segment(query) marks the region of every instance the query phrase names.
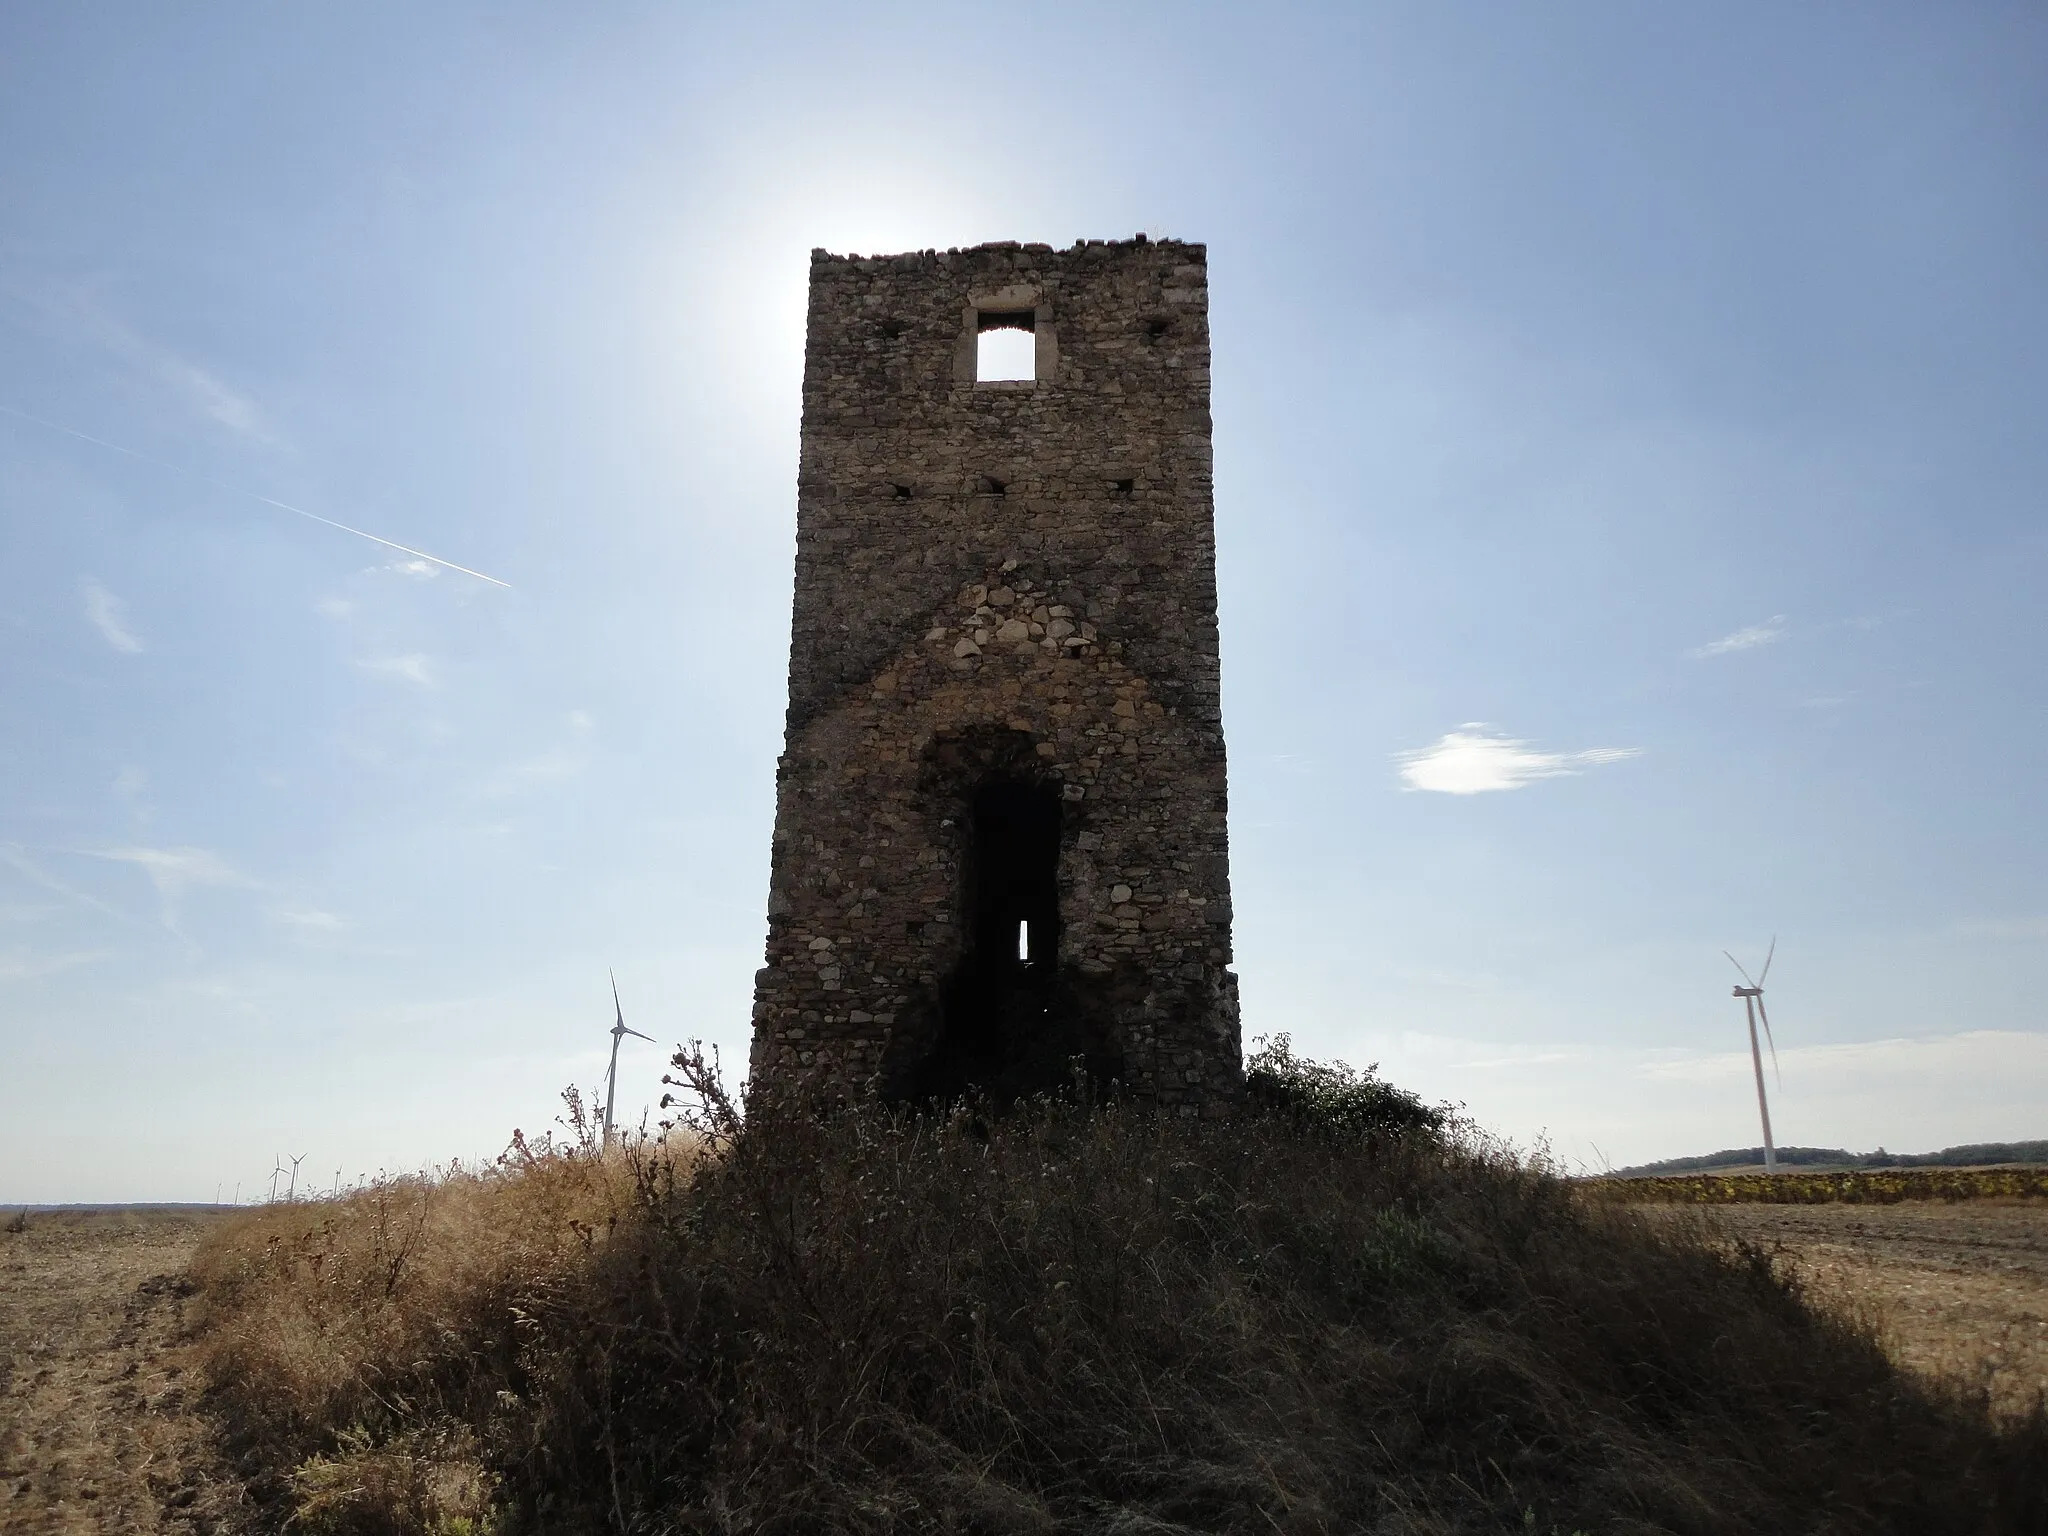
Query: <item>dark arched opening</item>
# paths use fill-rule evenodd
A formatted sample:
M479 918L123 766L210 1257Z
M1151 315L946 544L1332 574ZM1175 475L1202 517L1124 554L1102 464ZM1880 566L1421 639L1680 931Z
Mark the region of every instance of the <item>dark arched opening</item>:
M949 1099L978 1088L1000 1103L1069 1084L1077 1054L1094 1075L1110 1075L1081 1038L1059 971L1060 927L1058 875L1062 806L1058 785L995 777L982 783L969 798L963 892L965 949L959 966L941 987L939 1035L930 1054L911 1075L909 1097Z

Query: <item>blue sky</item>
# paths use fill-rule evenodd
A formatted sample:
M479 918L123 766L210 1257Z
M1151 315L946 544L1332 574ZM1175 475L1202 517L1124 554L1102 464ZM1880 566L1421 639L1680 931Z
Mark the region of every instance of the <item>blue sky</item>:
M2048 1133L2047 685L2048 15L2029 5L706 7L124 5L8 8L0 36L0 1200L247 1198L291 1155L320 1181L494 1151L601 1073L613 966L631 1023L665 1042L703 1035L743 1061L784 696L805 271L812 246L860 252L1153 232L1210 243L1219 551L1239 959L1247 1030L1363 1063L1572 1164L1620 1163L1755 1142L1746 1042L1723 946L1754 959L1776 932L1781 1142L1903 1149ZM620 1097L634 1117L658 1095L662 1051L627 1041ZM294 515L281 502L491 575L503 588Z

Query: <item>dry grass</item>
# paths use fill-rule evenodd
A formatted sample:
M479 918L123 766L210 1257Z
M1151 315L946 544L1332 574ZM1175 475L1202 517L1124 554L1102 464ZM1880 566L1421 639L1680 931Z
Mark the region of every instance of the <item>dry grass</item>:
M1382 1532L2035 1532L2048 1512L2048 1419L1996 1423L1980 1404L1900 1375L1865 1325L1806 1303L1796 1276L1761 1250L1598 1201L1468 1135L1426 1126L1398 1136L1272 1111L1227 1126L1045 1104L1001 1118L856 1108L825 1116L759 1105L744 1127L704 1076L706 1151L683 1159L647 1145L610 1161L573 1146L483 1173L387 1185L320 1207L271 1212L211 1243L198 1269L210 1314L215 1390L277 1522L326 1531Z
M495 1165L384 1179L337 1199L270 1205L244 1215L208 1236L190 1267L200 1292L209 1373L244 1475L259 1500L307 1531L479 1531L488 1528L495 1484L485 1465L477 1427L492 1424L498 1393L520 1370L523 1319L583 1283L596 1249L638 1210L633 1166L622 1145L602 1155L572 1094L575 1136L530 1147L522 1139Z

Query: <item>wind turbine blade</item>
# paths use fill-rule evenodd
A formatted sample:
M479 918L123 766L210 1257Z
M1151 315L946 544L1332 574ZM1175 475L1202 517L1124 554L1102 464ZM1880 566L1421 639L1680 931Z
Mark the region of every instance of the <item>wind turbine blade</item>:
M1723 953L1735 967L1749 985L1754 987L1756 984L1732 954L1724 949Z
M1768 973L1775 950L1775 934L1770 941L1770 947L1756 983L1755 984L1761 988Z
M615 972L608 970L615 998L615 1011L618 1027L625 1028L623 1024L623 1015L616 983Z
M1763 1023L1766 1037L1771 1049L1774 1073L1780 1087L1782 1087L1782 1076L1775 1049L1775 1042L1763 1004L1763 999L1760 991L1756 1000L1759 1016Z
M652 1043L655 1038L630 1028L625 1028L624 1033L646 1040Z

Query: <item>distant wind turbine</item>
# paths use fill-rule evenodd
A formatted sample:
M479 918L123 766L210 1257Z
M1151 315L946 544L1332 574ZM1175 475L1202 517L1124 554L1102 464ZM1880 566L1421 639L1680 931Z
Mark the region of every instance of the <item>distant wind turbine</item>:
M1731 953L1723 951L1748 985L1735 987L1732 995L1744 1000L1748 1019L1748 1027L1764 1142L1766 1174L1775 1174L1777 1167L1757 1033L1757 1019L1762 1018L1766 1040L1770 1041L1775 1075L1778 1071L1775 1043L1764 1008L1763 987L1775 950L1774 935L1759 975L1753 980Z
M616 1021L611 1031L612 1044L603 1119L603 1143L608 1147L612 1134L618 1051L621 1039L628 1034L652 1042L652 1037L625 1026L614 973L610 975L614 992Z
M296 1183L299 1168L307 1154L299 1154L290 1158L290 1170L284 1167L285 1158L281 1156L274 1157L274 1167L270 1185L270 1201L275 1202L276 1198L275 1185L278 1179L285 1177L289 1174L290 1182L286 1198L287 1203L295 1202L296 1195Z

